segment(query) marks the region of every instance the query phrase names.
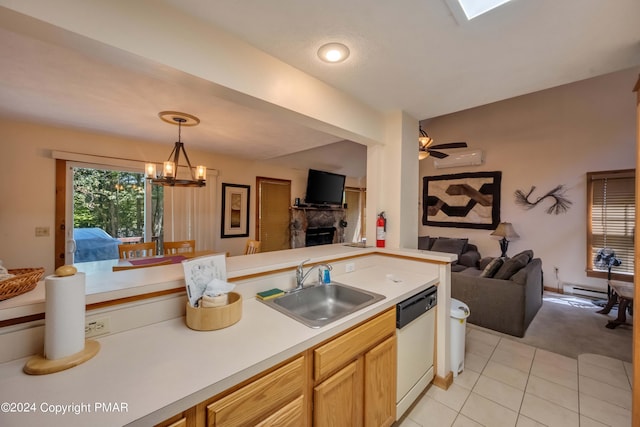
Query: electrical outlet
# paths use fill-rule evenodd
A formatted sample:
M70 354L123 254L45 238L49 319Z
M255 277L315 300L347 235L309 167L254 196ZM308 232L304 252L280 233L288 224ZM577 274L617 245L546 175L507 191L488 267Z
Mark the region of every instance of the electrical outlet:
M35 237L46 237L50 236L50 228L45 226L38 226L36 227L35 228Z
M110 333L110 317L105 317L93 320L87 320L85 326L85 338L89 338Z
M345 270L348 274L348 272L353 272L355 269L355 263L347 263L345 266Z

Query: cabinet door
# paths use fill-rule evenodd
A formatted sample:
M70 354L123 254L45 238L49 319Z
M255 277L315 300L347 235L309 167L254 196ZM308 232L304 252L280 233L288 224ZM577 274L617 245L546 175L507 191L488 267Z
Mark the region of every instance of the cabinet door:
M263 421L255 425L255 427L300 427L305 425L304 412L304 396L300 396L276 412Z
M357 427L362 426L362 359L358 359L337 372L314 388L314 395L313 426L318 427L328 426L333 427Z
M396 318L395 307L382 314L372 319L319 347L314 350L314 380L321 381L335 371L361 355L375 344L389 336L395 334L396 324Z
M396 410L396 378L397 346L396 337L394 336L382 342L365 354L364 381L364 425L368 427L391 426L395 420Z

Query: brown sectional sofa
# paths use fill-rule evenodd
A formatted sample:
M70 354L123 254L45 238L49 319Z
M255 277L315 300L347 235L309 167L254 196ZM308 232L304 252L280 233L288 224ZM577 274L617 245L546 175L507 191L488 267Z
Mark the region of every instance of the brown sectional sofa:
M542 305L543 282L542 277L542 261L538 258L533 258L533 251L524 251L503 262L494 262L494 272L484 271L494 258L481 258L476 246L468 243L466 239L447 239L435 244L437 239L426 237L419 237L418 248L458 254L458 261L451 266L451 296L469 306L470 314L467 320L469 323L518 337L523 337L529 325ZM488 275L493 277L482 277Z
M467 304L470 310L469 323L518 337L523 337L529 325L542 305L542 264L540 258L533 258L527 264L508 279L499 279L484 277L480 277L483 270L475 268L469 268L459 272L451 272L451 296Z

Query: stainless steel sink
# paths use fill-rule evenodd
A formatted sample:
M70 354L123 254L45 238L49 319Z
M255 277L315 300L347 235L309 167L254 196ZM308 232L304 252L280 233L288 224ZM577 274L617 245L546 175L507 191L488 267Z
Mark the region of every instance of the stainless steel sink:
M262 302L269 306L294 319L312 328L318 328L348 315L385 298L383 295L359 289L335 282L327 284L318 284L288 293L283 296Z

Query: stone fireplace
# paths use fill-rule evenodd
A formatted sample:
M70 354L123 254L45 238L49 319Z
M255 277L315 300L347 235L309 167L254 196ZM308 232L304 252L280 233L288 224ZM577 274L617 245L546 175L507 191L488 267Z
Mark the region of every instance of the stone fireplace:
M299 248L303 247L344 242L345 209L336 207L297 207L291 207L290 233L291 237L291 248Z

